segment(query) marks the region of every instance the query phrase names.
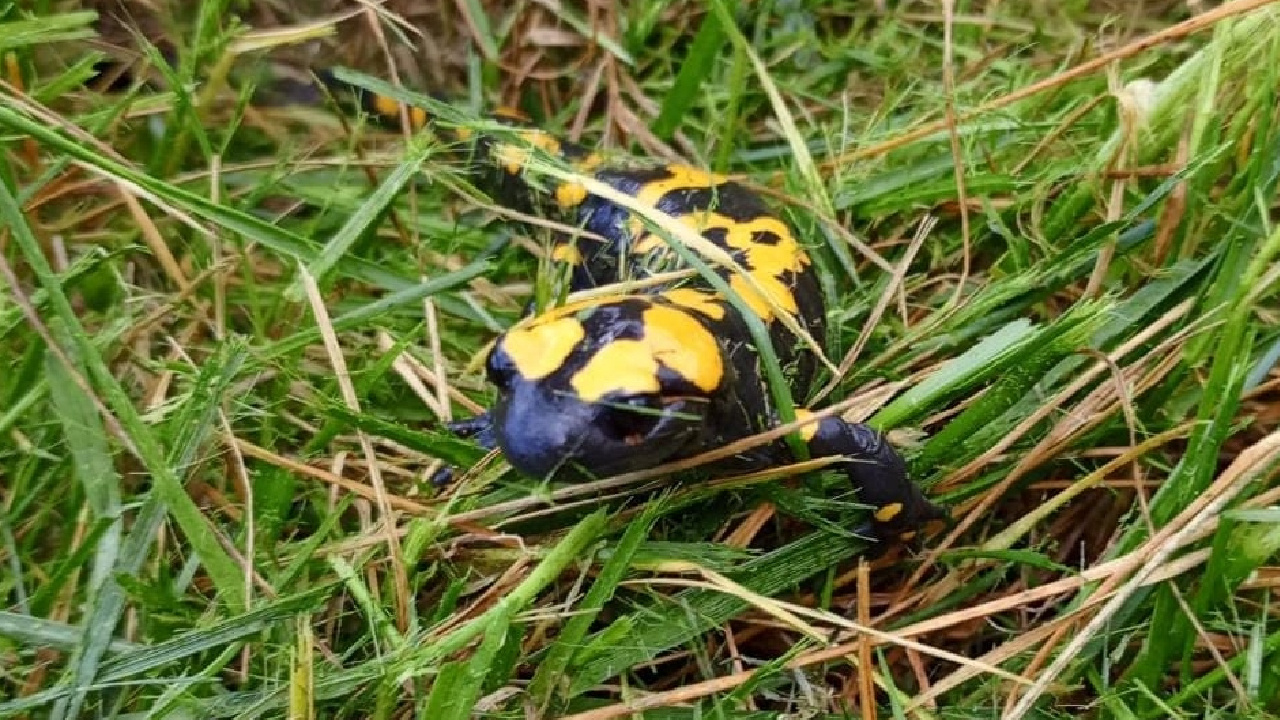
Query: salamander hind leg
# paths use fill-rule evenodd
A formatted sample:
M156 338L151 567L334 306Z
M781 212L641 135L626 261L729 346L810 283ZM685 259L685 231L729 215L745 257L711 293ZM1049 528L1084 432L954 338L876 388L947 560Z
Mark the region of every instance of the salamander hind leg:
M873 508L871 521L857 532L870 536L885 546L896 541L908 541L926 522L947 518L946 510L926 498L920 488L910 481L904 461L884 436L866 425L848 422L836 416L830 416L800 429L812 458L842 456L849 459L839 467L858 491L858 501ZM802 419L809 411L798 410L796 415Z

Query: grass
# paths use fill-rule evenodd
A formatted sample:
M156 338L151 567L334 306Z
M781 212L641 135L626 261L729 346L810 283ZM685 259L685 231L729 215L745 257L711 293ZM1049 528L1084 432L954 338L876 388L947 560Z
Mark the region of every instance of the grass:
M0 385L0 717L638 718L1262 718L1280 716L1280 635L1272 592L1280 578L1277 404L1280 135L1280 9L1267 2L889 2L389 3L384 6L219 2L0 6L0 52L12 54L0 95L0 344L10 368ZM472 125L490 102L518 103L550 128L625 155L681 158L744 178L782 211L811 246L830 305L819 405L892 431L919 482L952 507L956 523L869 563L850 528L865 512L815 460L785 472L675 484L664 467L580 486L544 486L439 429L442 420L470 416L490 398L478 364L492 335L515 320L528 298L555 298L544 224L519 222L469 187L444 147L429 137L398 138L328 109L248 103L263 60L319 58L407 88L450 92L445 120ZM98 53L147 59L157 83L106 93L85 88ZM441 491L428 481L443 462L460 468L458 483ZM698 238L678 238L682 253L699 258Z

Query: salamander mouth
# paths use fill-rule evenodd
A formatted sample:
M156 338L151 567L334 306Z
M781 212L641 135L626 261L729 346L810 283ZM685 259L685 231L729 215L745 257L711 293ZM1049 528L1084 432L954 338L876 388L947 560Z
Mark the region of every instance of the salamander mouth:
M694 397L668 397L656 395L632 396L621 402L604 402L597 420L606 430L610 436L627 447L639 447L651 442L671 439L675 436L683 434L687 429L703 422L707 399Z
M545 416L530 422L505 425L498 433L499 444L508 462L518 471L527 476L568 481L587 481L657 467L680 457L702 437L708 399L694 397L654 398L629 398L624 402L599 403L589 416L579 416L579 425L554 416Z
M628 411L608 413L609 434L616 445L616 451L607 454L593 453L594 457L581 459L591 472L598 477L654 468L684 456L688 448L702 437L708 400L700 397L660 397L642 412Z

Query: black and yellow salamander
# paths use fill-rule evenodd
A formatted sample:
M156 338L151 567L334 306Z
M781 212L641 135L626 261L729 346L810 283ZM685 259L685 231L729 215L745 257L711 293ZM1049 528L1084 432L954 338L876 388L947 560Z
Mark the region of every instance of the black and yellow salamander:
M597 155L531 126L516 111L500 110L493 119L514 127L511 140L461 133L471 144L478 169L495 198L581 228L582 234L558 239L554 257L571 265L569 291L603 288L603 294L525 317L495 340L485 368L498 397L487 413L450 425L450 429L491 449L497 446L515 469L532 477L565 479L602 478L694 456L759 433L777 424L777 415L747 321L734 303L697 273L629 292L610 293L606 285L682 266L668 244L627 209L571 181L538 185L525 179L525 162L536 147L606 186L677 219L728 254L755 279L753 283L725 266L714 270L768 330L779 363L790 371L792 397L804 397L816 366L815 354L777 317L776 308L790 313L811 338L824 338L825 306L810 258L790 227L745 186L696 167L673 164L650 168L626 168L603 163ZM927 521L946 517L908 478L904 461L878 431L829 415L799 430L811 458L845 457L837 466L872 510L872 520L858 530L880 541L908 540ZM716 463L714 468L737 472L759 470L794 461L787 444L780 440ZM383 96L357 92L361 107L387 121L398 122L399 105ZM421 108L409 108L411 123L420 127L429 121ZM797 409L798 420L811 414Z

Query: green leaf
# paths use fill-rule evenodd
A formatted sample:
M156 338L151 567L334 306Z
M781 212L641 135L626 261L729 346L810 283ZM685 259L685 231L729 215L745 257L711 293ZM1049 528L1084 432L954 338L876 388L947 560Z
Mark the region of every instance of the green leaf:
M276 599L256 609L230 617L208 627L195 629L162 643L120 654L103 662L98 679L104 683L112 683L157 670L184 658L211 650L221 649L287 621L298 615L316 611L333 592L333 586L325 585L302 593Z
M116 473L105 428L93 399L76 380L61 362L47 354L45 365L49 381L50 394L56 414L62 422L67 449L71 453L76 476L83 488L88 505L95 518L109 523L97 542L88 587L89 596L95 595L114 568L122 535L120 483L121 477ZM77 375L86 377L82 367L76 367Z
M1027 320L1017 320L1006 325L980 342L963 354L947 362L944 366L888 404L875 415L871 422L878 427L887 429L904 425L915 421L930 407L934 407L963 392L971 389L996 374L1014 360L1031 345L1037 334L1033 325Z
M419 644L409 641L395 664L400 668L396 676L398 682L428 671L442 658L448 657L487 631L496 618L501 619L508 613L521 610L536 597L539 592L582 556L604 528L607 516L603 510L597 510L574 526L557 545L546 553L542 560L525 579L503 597L501 601L484 613L432 642Z
M570 684L569 696L578 696L610 678L694 638L700 634L729 620L748 609L748 602L733 596L710 590L687 590L659 603L646 604L636 611L622 616L588 640L590 657L583 658ZM769 597L816 575L865 548L866 542L844 533L819 531L749 562L729 577L755 592Z
M96 34L92 26L98 18L96 11L90 10L67 12L21 20L17 20L0 23L0 54L17 49L92 38Z
M319 255L313 243L285 229L244 212L212 201L97 153L33 119L0 104L0 125L31 136L45 144L50 149L80 160L105 175L125 181L177 208L301 262L309 263ZM346 257L336 263L338 273L391 290L405 290L418 284L413 279L390 272L376 264L350 257Z
M535 705L545 714L557 690L572 674L567 671L582 645L589 629L607 602L611 599L657 519L665 512L664 502L650 501L638 518L629 524L623 536L612 550L586 594L560 632L556 640L545 652L529 686L529 693Z
M700 99L700 88L726 43L726 38L718 13L710 12L705 14L671 88L664 96L658 116L649 127L655 135L664 140L668 140L679 126L682 118Z
M438 148L434 144L423 142L411 148L405 160L398 164L369 197L360 205L343 226L324 246L308 266L308 272L321 286L330 272L349 251L356 241L370 232L385 214L390 204L418 174L420 168ZM289 291L294 301L302 300L302 284L295 284Z
M1040 552L1028 550L985 550L981 549L967 550L947 550L942 557L945 561L963 561L979 559L999 560L1009 564L1024 565L1032 568L1056 572L1071 576L1077 573L1075 569L1057 562Z

